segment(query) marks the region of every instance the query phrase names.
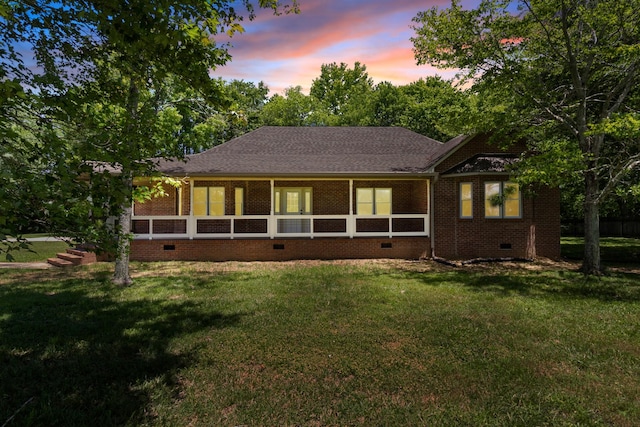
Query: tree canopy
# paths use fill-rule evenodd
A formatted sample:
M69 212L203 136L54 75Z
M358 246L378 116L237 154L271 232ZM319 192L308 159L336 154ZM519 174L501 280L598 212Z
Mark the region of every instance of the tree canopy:
M460 69L462 78L479 94L479 114L471 121L476 131L492 131L504 139L526 139L530 144L532 157L523 164L521 180L543 182L555 185L577 178L584 181L585 253L583 268L587 274L601 271L599 251L599 208L617 187L631 185L627 180L640 166L640 137L638 91L640 80L640 2L636 0L621 2L614 0L482 0L476 9L465 10L457 0L453 0L449 8L432 8L414 17L415 35L412 39L417 63Z
M24 113L35 112L30 119L39 122L26 137L18 138L20 131L2 130L5 164L7 155L27 152L25 146L32 142L45 166L33 171L32 177L40 173L73 188L84 178L89 185L79 196L91 201L91 213L97 216L119 214L117 256L114 281L125 284L130 282L128 271L129 225L134 176L153 174L152 158L174 156L184 151L185 139L178 138L182 132L208 131L199 125L208 121L211 115L184 118L175 94L193 95L213 106L226 106L233 101L225 97L222 82L210 77L210 71L230 60L227 45L216 43L216 37L222 32L232 35L243 30L241 24L244 17L253 17L254 7L250 1L157 0L114 0L49 2L37 0L15 2L0 0L0 27L9 36L0 47L0 73L2 98L0 108L16 127L22 128L21 122L13 119L21 106ZM20 42L28 42L37 66L28 68L13 46ZM296 0L282 7L277 0L260 0L258 4L275 12L297 10ZM7 212L15 207L3 205L0 218L8 232L19 232ZM38 101L37 109L26 108L25 100Z

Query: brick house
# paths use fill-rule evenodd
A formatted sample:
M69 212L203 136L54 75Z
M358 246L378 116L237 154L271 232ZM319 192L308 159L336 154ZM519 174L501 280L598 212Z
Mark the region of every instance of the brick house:
M158 162L158 169L162 174L184 179L181 188L167 190L169 196L134 205L131 260L268 260L366 258L417 258L435 256L454 259L485 257L559 257L560 247L559 190L542 187L530 196L509 179L506 166L516 161L523 147L514 146L505 153L488 144L485 136L458 137L443 143L398 127L264 127L199 154L189 156L184 160Z

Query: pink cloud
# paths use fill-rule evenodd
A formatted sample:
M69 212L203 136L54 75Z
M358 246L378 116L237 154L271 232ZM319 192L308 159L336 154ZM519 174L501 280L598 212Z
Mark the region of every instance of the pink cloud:
M410 38L413 34L411 19L419 12L434 6L445 7L449 5L449 0L397 0L392 3L384 0L300 0L301 11L300 15L273 16L262 10L254 22L245 22L246 32L233 37L230 41L233 46L230 50L233 58L229 64L215 71L214 75L229 79L240 79L257 82L264 81L270 88L272 93L280 93L287 87L300 85L307 93L313 79L319 76L321 64L345 62L351 66L357 61L367 66L368 74L377 82L386 80L396 84L405 84L430 75L448 73L426 66L417 66L414 60Z

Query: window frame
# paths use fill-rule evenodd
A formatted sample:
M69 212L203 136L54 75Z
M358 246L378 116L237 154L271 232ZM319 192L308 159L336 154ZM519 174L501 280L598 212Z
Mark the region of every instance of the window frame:
M235 187L234 194L235 198L234 203L234 212L235 216L240 216L244 215L245 206L244 201L244 188L242 187Z
M360 187L356 189L356 197L355 206L357 215L370 216L385 216L393 214L393 189L390 187ZM370 192L371 197L371 201L361 201L360 193L365 191ZM389 196L389 200L386 202L378 201L382 192L388 192ZM371 213L361 213L361 206L369 206ZM379 213L382 209L382 203L388 205L388 213Z
M226 191L224 186L198 186L193 188L193 216L222 216L226 215ZM221 192L222 199L220 202L212 199L213 194ZM201 191L204 190L204 202L196 200L199 196L195 195ZM213 214L214 208L215 207L222 209L222 214ZM202 207L204 204L204 214L196 212L198 206Z
M484 181L484 208L485 218L492 219L522 219L523 216L522 211L523 207L522 200L522 195L519 184L511 181ZM513 202L517 200L518 206L518 211L517 215L513 215L507 214L507 210L505 208L506 202ZM488 215L487 212L491 203L489 199L495 195L501 198L501 203L497 205L491 205L491 208L497 210L496 215ZM505 195L505 188L514 187L517 189L517 197L510 197L510 195ZM493 186L498 185L498 191L489 195L487 191L488 186Z
M459 219L473 219L473 182L459 182ZM468 190L469 197L464 197L463 186L469 186L469 192ZM468 203L469 209L470 214L465 214L465 207Z
M277 215L312 215L313 209L313 187L274 187L274 213ZM299 196L298 202L300 207L302 208L302 212L298 211L297 213L291 212L287 212L287 200L285 196L286 192L297 192Z

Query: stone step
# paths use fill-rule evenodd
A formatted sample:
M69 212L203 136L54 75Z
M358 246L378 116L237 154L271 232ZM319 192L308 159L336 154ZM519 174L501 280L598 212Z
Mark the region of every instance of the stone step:
M71 253L66 252L64 253L60 253L56 254L57 258L67 261L71 262L74 265L81 265L84 258L80 255L76 255Z
M97 258L95 253L94 252L90 252L82 249L73 248L69 248L65 251L70 254L82 257L82 260L80 264L84 265L97 262Z
M47 261L50 264L57 267L69 267L75 265L71 262L60 258L48 258Z
M90 252L82 249L72 248L67 248L65 253L60 253L56 254L56 258L50 258L46 261L50 264L59 267L65 267L90 264L96 262L97 262L96 255L94 252Z

